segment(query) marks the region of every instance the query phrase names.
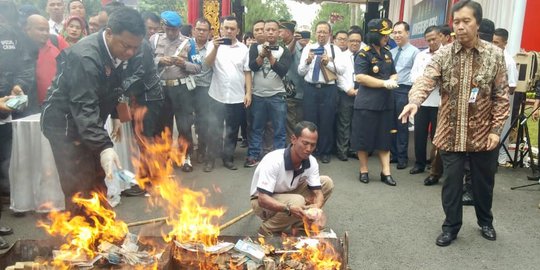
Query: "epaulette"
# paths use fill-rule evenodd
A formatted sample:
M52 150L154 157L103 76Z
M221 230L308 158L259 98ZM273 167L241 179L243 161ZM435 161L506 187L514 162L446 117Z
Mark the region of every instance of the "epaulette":
M362 49L367 52L368 51L371 49L370 46L366 46Z
M389 51L391 50L390 46L388 45L387 44L384 48Z
M366 57L366 56L363 52L359 52L358 55L359 56Z

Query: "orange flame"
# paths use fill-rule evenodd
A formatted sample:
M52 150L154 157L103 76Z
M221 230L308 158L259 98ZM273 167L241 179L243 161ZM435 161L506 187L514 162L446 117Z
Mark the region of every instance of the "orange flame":
M339 260L339 255L334 249L331 243L329 243L322 239L319 239L319 243L315 246L305 246L301 248L299 253L291 253L290 255L291 259L307 264L307 269L322 270L337 270L341 268L341 263ZM281 259L282 261L286 258L285 254Z

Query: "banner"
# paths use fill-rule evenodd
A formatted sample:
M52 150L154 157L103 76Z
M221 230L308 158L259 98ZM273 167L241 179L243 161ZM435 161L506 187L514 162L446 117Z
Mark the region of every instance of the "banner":
M410 35L410 43L419 48L427 48L427 44L424 39L424 32L427 27L434 25L440 25L446 23L446 17L448 4L448 0L422 0L422 1L414 5L412 11L412 19L410 23L411 28Z

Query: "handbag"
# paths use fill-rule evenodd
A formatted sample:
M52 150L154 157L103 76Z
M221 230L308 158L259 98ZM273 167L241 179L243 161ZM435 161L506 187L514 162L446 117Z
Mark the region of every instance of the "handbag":
M286 76L284 76L282 80L283 82L286 93L286 97L289 98L294 98L296 95L296 87L292 80L291 80Z
M328 65L321 65L321 72L326 82L329 82L334 81L338 79L337 73L332 71L326 66ZM330 45L332 54L332 63L334 67L334 71L335 69L337 72L336 66L334 61L335 57L335 54L333 45Z

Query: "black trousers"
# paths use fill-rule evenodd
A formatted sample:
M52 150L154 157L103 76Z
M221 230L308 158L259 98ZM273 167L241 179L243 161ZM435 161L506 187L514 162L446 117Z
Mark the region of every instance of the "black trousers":
M415 166L421 169L425 169L427 161L426 154L427 142L429 125L431 124L431 133L429 133L432 139L434 138L435 130L436 132L438 107L433 107L421 106L415 116L414 131L415 159L416 157Z
M307 83L304 93L303 102L303 112L304 120L312 122L316 124L318 128L318 138L316 154L321 155L330 155L335 142L334 137L334 127L336 111L337 86L334 84L324 84L320 89L311 84Z
M193 90L194 96L195 128L196 132L198 136L198 149L199 153L206 154L209 137L209 124L210 106L210 102L211 98L208 94L209 87L198 86Z
M463 179L466 159L469 158L472 177L472 190L474 198L474 205L477 218L477 222L479 226L492 226L493 216L491 211L492 205L495 172L497 167L498 147L494 150L481 152L454 152L440 151L446 177L442 190L442 204L446 217L442 226L443 231L457 234L461 228L463 215L462 210Z
M7 195L10 193L9 170L12 148L12 123L7 123L0 125L0 195ZM2 208L0 204L0 213Z
M225 104L217 101L210 97L211 110L211 114L209 118L209 129L210 127L207 156L209 161L213 161L215 159L221 154L222 160L233 161L234 159L234 153L236 148L239 129L241 121L242 115L245 112L244 103L230 104ZM223 132L225 126L225 135L223 138Z

